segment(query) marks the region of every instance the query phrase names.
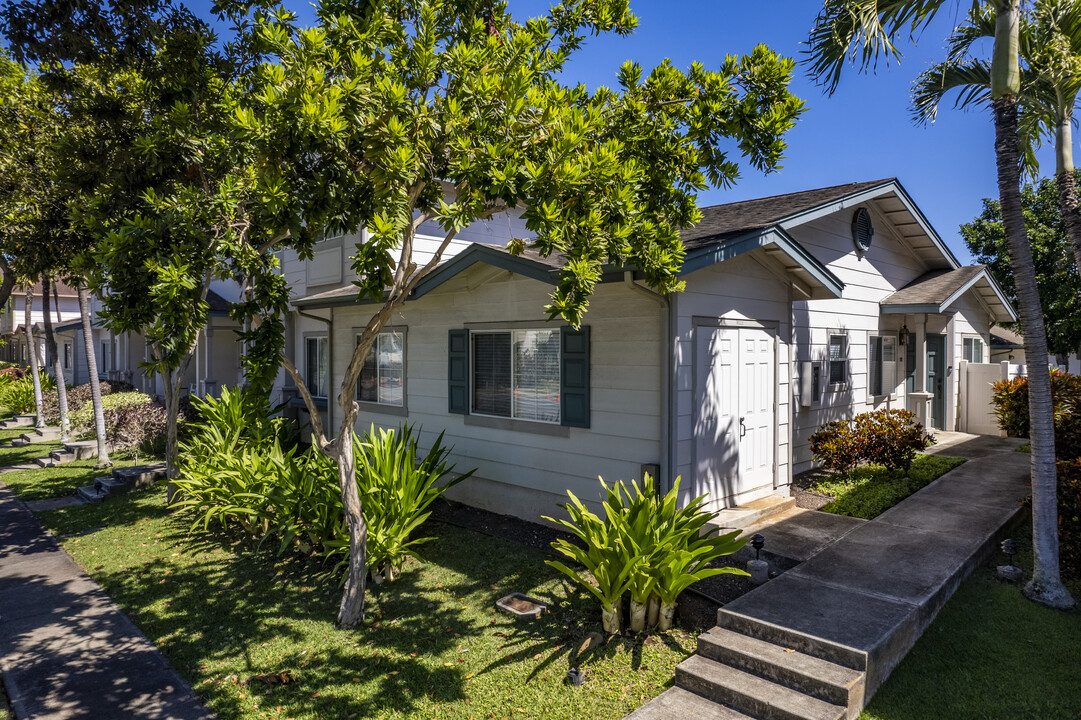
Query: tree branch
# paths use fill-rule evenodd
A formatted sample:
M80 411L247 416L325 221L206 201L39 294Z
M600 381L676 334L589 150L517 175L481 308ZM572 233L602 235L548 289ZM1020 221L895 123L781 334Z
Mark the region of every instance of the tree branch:
M287 354L283 352L281 356L282 365L293 380L304 402L309 415L316 444L321 451L329 455L328 450L331 446L326 437L320 413L305 382Z

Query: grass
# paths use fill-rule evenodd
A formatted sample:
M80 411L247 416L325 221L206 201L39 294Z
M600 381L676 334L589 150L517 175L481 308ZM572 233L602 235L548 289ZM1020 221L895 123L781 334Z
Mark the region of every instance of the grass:
M0 467L8 467L16 465L32 463L35 458L48 456L50 452L61 447L60 442L42 442L40 443L33 443L24 447L0 448ZM0 430L0 444L7 444L24 433L33 432L33 427L27 428Z
M1078 649L1081 645L1081 609L1057 612L1024 599L1018 587L996 581L992 569L980 568L963 584L877 694L859 720L923 720L931 717L955 720L983 720L988 718L1077 719L1081 714L1081 685L1078 681ZM1023 551L1014 561L1027 571L1031 571L1031 525L1015 532ZM1075 599L1081 599L1081 580L1068 583Z
M109 474L109 470L95 469L96 459L69 462L45 472L38 470L28 470L14 471L0 475L0 480L10 488L21 500L35 500L73 494L80 486L93 485L95 478ZM113 467L127 467L134 463L129 460L119 460L111 456ZM141 463L154 462L154 458L141 458Z
M879 465L862 465L848 472L817 481L808 489L835 499L819 509L825 512L866 519L872 519L914 493L950 470L965 462L964 458L930 455L917 455L906 478L902 470L891 470Z
M1031 443L1027 443L1020 446L1015 449L1015 452L1031 453Z
M337 581L317 564L297 558L279 558L223 533L189 532L190 517L164 511L161 487L98 505L77 506L38 514L46 526L63 539L64 546L124 609L223 720L279 718L579 718L618 719L670 686L675 666L695 649L695 634L678 630L641 640L619 638L576 659L579 645L600 626L597 602L570 588L544 562L544 552L431 521L424 532L437 538L423 547L425 562L411 561L398 581L370 590L367 623L356 630L342 631L333 628L340 591ZM518 623L494 610L494 601L514 590L547 600L552 611L533 623ZM583 687L566 686L562 680L572 661L586 672ZM292 682L267 687L251 676L288 671Z

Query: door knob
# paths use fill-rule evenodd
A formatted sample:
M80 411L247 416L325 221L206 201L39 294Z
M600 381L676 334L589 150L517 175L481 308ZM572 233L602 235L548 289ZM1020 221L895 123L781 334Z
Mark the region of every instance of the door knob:
M746 428L744 422L745 418L741 416L739 420L740 428L740 439L742 439L746 433Z

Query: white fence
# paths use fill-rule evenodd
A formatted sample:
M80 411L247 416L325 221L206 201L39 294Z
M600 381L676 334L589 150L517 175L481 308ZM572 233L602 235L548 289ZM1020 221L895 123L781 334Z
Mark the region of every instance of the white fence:
M991 364L973 363L963 360L958 363L958 431L975 434L994 435L1004 435L997 423L991 402L993 392L992 384L1000 380L1008 380L1025 374L1025 366L1006 362Z

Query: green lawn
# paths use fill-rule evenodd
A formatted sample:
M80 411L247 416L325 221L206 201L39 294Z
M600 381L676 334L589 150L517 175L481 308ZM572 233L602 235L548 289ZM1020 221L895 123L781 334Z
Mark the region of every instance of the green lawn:
M16 465L32 463L35 458L48 456L50 452L61 447L60 442L42 442L28 445L23 447L5 448L0 448L0 467L8 467ZM33 428L24 428L16 430L0 430L0 444L8 444L11 440L28 431L32 432Z
M818 509L825 512L866 519L872 519L925 486L950 470L965 462L964 458L929 455L917 455L906 478L902 470L890 470L880 465L862 465L846 473L825 478L814 483L809 489L817 493L833 497L833 501Z
M1075 720L1081 716L1081 678L1078 659L1081 646L1081 610L1059 611L1048 609L1026 600L1017 586L998 582L991 569L979 568L960 588L861 715L861 720L924 720L928 718L948 718L952 720L984 720L990 718L1048 720ZM1030 525L1014 533L1025 551L1014 560L1027 571L1031 571ZM1075 599L1081 600L1081 580L1069 583Z
M281 559L220 533L189 532L190 518L164 511L162 488L96 505L78 506L39 514L45 525L62 538L65 547L112 596L223 720L275 718L576 718L618 719L658 694L672 682L674 667L694 650L696 634L678 630L645 640L618 639L578 660L587 675L583 687L569 687L562 682L574 654L591 632L600 630L599 606L592 599L570 590L544 562L539 550L432 522L422 531L436 539L423 547L425 563L411 562L399 580L369 593L369 616L364 628L341 632L333 627L339 595L338 583L316 564L295 558ZM552 612L532 623L518 623L494 610L494 601L515 590L548 600ZM258 681L242 684L254 675L289 672L294 681L269 688Z
M40 470L30 470L14 471L0 475L0 480L10 488L22 500L34 500L74 494L79 487L93 484L95 478L109 474L109 470L95 469L96 458L67 463L44 472ZM119 460L113 458L115 467L126 467L134 464L129 460ZM139 458L142 463L154 462L156 458Z

